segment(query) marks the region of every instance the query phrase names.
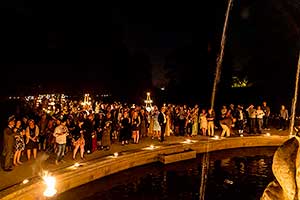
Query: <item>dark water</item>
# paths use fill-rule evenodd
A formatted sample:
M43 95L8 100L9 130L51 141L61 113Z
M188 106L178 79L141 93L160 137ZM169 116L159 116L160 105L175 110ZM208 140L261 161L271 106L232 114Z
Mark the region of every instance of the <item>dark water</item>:
M167 165L156 163L127 170L89 183L61 194L57 199L81 199L90 200L94 199L109 200L117 200L121 199L136 200L190 200L199 199L199 194L201 182L202 154L195 159ZM273 175L271 170L272 160L276 147L265 147L263 148L248 148L227 150L214 152L210 154L210 164L206 186L206 190L205 199L210 200L224 199L249 200L254 200L259 199L264 189L269 182L273 180Z

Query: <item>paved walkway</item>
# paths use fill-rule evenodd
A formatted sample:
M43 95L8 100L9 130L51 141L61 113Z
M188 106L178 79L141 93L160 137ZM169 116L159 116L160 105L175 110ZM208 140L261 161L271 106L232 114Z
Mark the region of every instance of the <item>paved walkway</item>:
M64 162L59 164L60 165L55 165L55 155L53 154L49 155L42 151L38 152L38 156L36 160L33 159L29 161L27 161L25 154L22 156L21 160L23 164L14 168L14 170L10 172L6 172L1 169L0 172L0 191L4 190L10 187L20 183L26 179L30 179L36 176L39 176L42 171L45 170L52 172L72 165L78 162L83 162L88 161L100 158L109 155L111 155L115 152L137 151L152 144L166 145L178 143L184 141L188 137L176 136L166 137L166 141L160 143L157 139L153 140L148 137L141 139L139 144L131 144L123 146L118 142L112 145L111 149L107 151L101 150L96 151L91 154L85 155L85 160L83 161L80 158L79 152L78 152L76 161L72 160L72 152L68 152L64 159ZM288 136L288 131L279 131L274 129L269 131L264 131L270 133L272 135ZM193 138L193 139L205 142L209 139L209 137L201 136L197 136ZM216 134L218 136L218 130ZM246 138L249 135L245 135Z

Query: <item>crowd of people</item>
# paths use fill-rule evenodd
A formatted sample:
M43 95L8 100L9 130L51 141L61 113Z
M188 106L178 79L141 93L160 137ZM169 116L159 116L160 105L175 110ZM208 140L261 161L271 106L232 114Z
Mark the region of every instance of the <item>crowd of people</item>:
M217 112L212 108L201 108L197 105L190 107L186 105L177 105L169 104L167 105L147 107L133 104L132 105L117 103L103 103L95 102L85 105L80 102L68 100L55 106L55 109L50 112L47 106L41 104L37 107L35 103L23 113L16 113L8 118L7 126L4 130L4 171L10 171L15 167L22 164L21 158L23 154L30 160L32 155L35 160L39 151L45 151L56 155L55 163L60 164L67 152L72 152L72 158L76 160L77 154L80 153L80 159L85 159L85 154L89 154L99 150L110 150L112 143L123 145L137 144L145 137L150 137L154 140L162 142L170 135L179 136L186 136L191 137L200 136L215 137L215 129L221 129L220 136L225 137L244 134L245 131L250 134L262 133L264 129L268 130L270 128L269 121L271 114L270 108L265 101L260 105L257 106L251 105L245 109L242 105L225 105ZM278 114L280 121L280 129L285 129L289 118L287 109L283 105Z

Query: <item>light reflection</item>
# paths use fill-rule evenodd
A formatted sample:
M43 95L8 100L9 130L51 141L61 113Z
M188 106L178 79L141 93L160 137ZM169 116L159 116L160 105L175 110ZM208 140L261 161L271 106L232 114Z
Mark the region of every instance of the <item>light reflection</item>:
M159 148L159 146L155 146L152 144L148 147L143 148L143 150L153 150Z
M225 178L224 183L231 185L233 184L233 181L228 179L226 179Z
M212 138L212 139L219 140L220 138L221 137L217 135Z
M83 166L84 164L76 162L77 163L75 163L69 167L68 168L68 169L73 170L79 169L78 168Z
M80 165L79 163L76 163L72 166L77 167L81 166Z
M184 141L180 143L189 144L194 143L198 141L196 140L187 139Z
M120 153L116 152L111 155L107 156L107 158L118 158L119 154ZM122 152L122 154L123 154L123 153Z

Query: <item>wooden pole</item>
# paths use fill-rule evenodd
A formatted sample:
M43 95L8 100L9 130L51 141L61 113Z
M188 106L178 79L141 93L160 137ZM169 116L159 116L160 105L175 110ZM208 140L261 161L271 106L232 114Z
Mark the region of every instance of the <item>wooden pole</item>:
M300 67L300 51L299 54L298 62L296 75L295 86L294 97L292 101L291 114L291 118L289 130L290 135L294 135L293 131L294 127L295 119L295 115L297 102L298 90L299 81Z
M212 95L211 100L211 107L213 110L214 106L216 93L217 89L217 85L219 82L221 74L221 68L223 60L225 44L226 42L226 33L228 22L229 14L232 6L233 0L229 0L225 17L225 19L222 36L221 40L220 53L218 56L217 60L217 64L216 68L215 77L213 85Z
M226 39L226 33L228 22L230 11L232 6L233 0L229 0L225 16L225 19L221 41L220 53L217 59L217 63L215 77L214 81L213 86L211 101L211 108L213 109L214 107L217 85L219 82L221 73L221 69L223 58L225 45ZM207 149L203 156L202 163L202 168L201 181L199 191L199 200L205 200L206 185L208 177L209 165L208 143L207 142L206 147Z

